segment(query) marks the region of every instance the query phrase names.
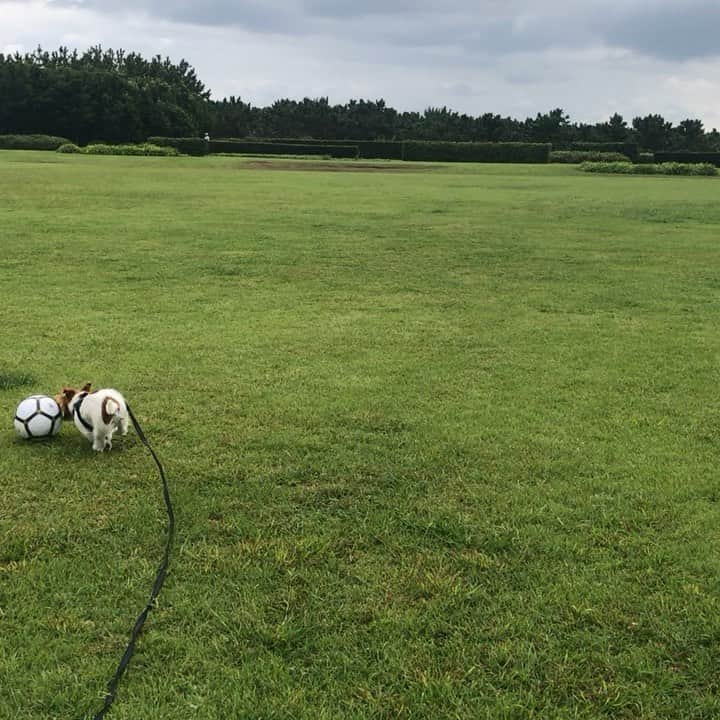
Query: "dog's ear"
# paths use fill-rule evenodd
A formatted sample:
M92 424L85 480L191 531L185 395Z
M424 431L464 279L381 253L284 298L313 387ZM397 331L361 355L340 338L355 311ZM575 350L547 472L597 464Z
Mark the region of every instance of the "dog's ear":
M63 387L62 391L62 395L64 395L68 400L72 398L76 393L76 390L72 388L68 387Z
M89 392L91 388L92 383L89 382L85 384L82 389L82 392Z

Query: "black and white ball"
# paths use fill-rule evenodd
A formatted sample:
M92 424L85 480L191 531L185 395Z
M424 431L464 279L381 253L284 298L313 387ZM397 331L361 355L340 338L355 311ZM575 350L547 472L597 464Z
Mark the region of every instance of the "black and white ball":
M47 438L55 435L59 432L62 422L62 413L60 407L53 398L42 395L32 395L22 400L17 407L14 419L14 425L17 432L23 439Z

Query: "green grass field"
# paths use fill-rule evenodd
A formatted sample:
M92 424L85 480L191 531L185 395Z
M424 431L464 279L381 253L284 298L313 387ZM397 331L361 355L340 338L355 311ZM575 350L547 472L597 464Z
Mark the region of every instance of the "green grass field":
M23 443L11 429L15 404L28 393L56 393L63 383L118 387L125 393L168 470L179 525L170 573L109 717L116 719L561 718L715 718L720 716L720 513L718 365L720 354L720 181L703 178L589 177L568 166L367 166L363 172L229 158L178 159L63 156L51 153L0 152L0 598L0 718L91 718L124 648L132 623L145 602L162 552L166 520L152 460L134 434L99 456L68 422L53 442Z

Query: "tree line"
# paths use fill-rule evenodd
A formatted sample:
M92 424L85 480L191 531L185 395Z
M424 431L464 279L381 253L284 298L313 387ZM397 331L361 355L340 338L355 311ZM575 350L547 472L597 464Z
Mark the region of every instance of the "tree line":
M39 133L66 137L81 145L91 141L138 142L154 135L185 137L210 133L211 137L304 138L339 140L420 140L502 142L551 142L555 148L569 147L576 142L635 142L644 150L720 151L720 134L715 128L708 132L700 119L688 118L675 125L657 113L634 118L629 122L617 112L606 121L593 124L573 122L560 107L522 120L488 112L475 117L443 107L429 107L422 112L397 111L382 100L352 100L344 104L330 104L327 97L299 100L281 99L266 107L258 107L235 96L215 101L186 60L175 63L158 55L148 60L137 53L94 47L82 53L62 47L50 53L39 48L32 53L0 55L0 134Z

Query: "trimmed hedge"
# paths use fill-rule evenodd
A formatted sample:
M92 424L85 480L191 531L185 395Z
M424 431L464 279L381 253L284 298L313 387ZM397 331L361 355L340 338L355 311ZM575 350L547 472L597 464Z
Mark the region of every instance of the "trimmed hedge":
M265 142L226 140L210 140L210 153L264 154L300 155L329 156L335 158L358 158L358 145L320 144Z
M25 135L19 135L10 134L6 135L0 135L0 149L35 150L48 150L52 151L57 150L60 146L70 142L68 139L55 136L37 134Z
M325 141L314 140L309 143L314 145L340 144L354 145L358 147L359 157L365 159L390 159L403 160L403 141L381 141L347 140Z
M627 142L585 142L578 141L570 143L567 148L557 148L562 149L581 151L600 152L610 152L623 154L633 162L637 161L639 150L637 143Z
M462 142L404 141L404 159L410 161L478 162L497 163L548 163L551 149L551 144L531 143L496 143Z
M631 162L629 158L624 154L613 152L583 151L578 150L553 150L550 154L550 163L559 163L578 164L584 162Z
M323 147L340 145L357 146L359 151L359 157L365 159L394 159L401 160L403 156L403 143L399 141L369 141L344 139L328 140L288 138L255 138L251 137L242 139L236 138L218 138L217 141L238 142L257 142L275 144L300 145Z
M175 147L182 153L194 155L204 155L208 153L247 154L268 154L326 156L341 158L388 159L416 161L519 163L549 163L552 146L548 143L520 143L405 141L380 141L326 140L284 138L243 139L229 138L212 139L209 143L200 138L150 137L147 142ZM595 152L605 152L599 147L612 146L624 147L628 144L605 144L597 143ZM580 162L591 158L584 157L573 162Z
M189 137L181 138L158 136L152 136L147 139L148 143L158 146L172 147L182 154L194 156L203 156L208 154L209 150L208 144L203 138L195 137Z
M339 145L357 147L360 158L370 159L419 160L434 160L480 162L517 162L544 163L548 162L547 154L551 148L549 144L521 143L487 143L377 140L378 141L352 140L328 140L285 138L252 138L238 139L228 138L211 141L211 152L227 152L227 150L215 150L216 143L258 143L277 146L292 146L294 152L276 151L283 154L295 154L297 146L320 148L331 148ZM316 154L316 151L309 152L305 151L301 154Z
M82 149L83 154L113 155L126 156L178 156L180 153L176 148L167 146L160 146L149 143L135 145L131 144L111 145L100 143L89 145Z
M401 141L356 141L359 151L360 157L366 159L389 159L400 160L404 159L404 143Z
M633 164L626 162L587 162L580 165L580 170L585 172L596 173L648 175L683 175L706 176L718 176L718 168L708 163L688 163L684 164L671 162L658 164Z
M657 151L654 153L656 162L663 163L669 162L684 163L708 163L718 167L720 166L720 152L702 152L680 151Z
M287 138L247 136L245 137L221 137L213 138L211 142L249 143L275 144L286 145L297 145L320 146L345 144L347 145L356 144L352 141L306 138Z
M135 145L130 144L112 145L101 143L92 144L85 147L80 147L72 143L67 143L60 146L56 152L67 153L101 155L130 156L179 156L179 151L175 148L167 146L159 146L147 143Z

